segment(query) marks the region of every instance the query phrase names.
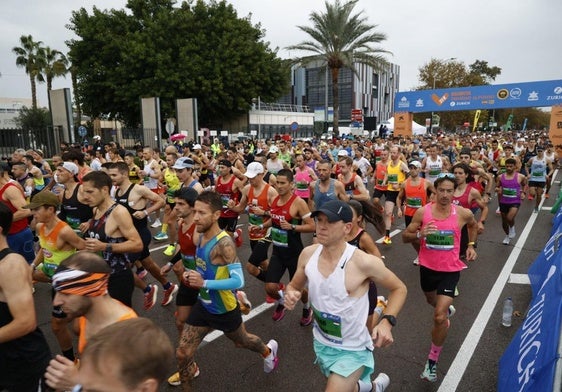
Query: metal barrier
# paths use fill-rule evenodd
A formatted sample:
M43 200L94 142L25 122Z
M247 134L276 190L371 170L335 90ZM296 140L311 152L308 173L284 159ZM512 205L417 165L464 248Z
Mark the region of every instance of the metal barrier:
M0 129L0 157L5 158L10 157L13 152L18 148L22 148L26 150L31 149L41 149L43 152L45 157L50 157L58 152L60 148L60 142L64 140L61 137L61 133L62 129L57 128L48 128L37 130L29 130L25 131L21 129Z

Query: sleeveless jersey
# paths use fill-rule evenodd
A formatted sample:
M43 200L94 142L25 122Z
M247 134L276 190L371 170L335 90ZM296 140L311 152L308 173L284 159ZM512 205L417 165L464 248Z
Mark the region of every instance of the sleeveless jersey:
M76 252L76 249L66 250L60 250L56 247L57 239L61 230L68 224L63 221L59 221L49 234L46 234L46 228L44 224L41 227L39 231L39 239L40 245L43 251L43 265L42 270L45 275L51 278L53 276L56 269L62 261Z
M79 185L77 184L74 189L71 196L67 198L63 190L62 197L61 209L58 215L59 219L65 221L78 234L80 224L86 222L93 217L93 213L92 208L87 205L80 202L78 198Z
M381 162L378 162L375 168L375 173L374 177L375 183L375 189L379 189L377 190L383 191L387 190L387 186L383 185L382 184L386 175L387 171L387 168L388 164L385 164ZM380 150L377 150L379 153L380 154Z
M233 192L232 188L236 178L234 175L231 175L231 179L227 182L223 182L221 175L216 180L215 191L221 196L222 208L220 218L237 218L239 214L237 212L230 210L227 206L229 200L233 200L237 204L240 199L240 191Z
M180 246L180 250L182 262L185 268L195 270L195 262L196 246L193 241L193 237L196 225L192 223L192 225L184 232L180 226L178 233L178 243Z
M173 204L175 201L174 197L176 191L181 188L181 183L172 169L166 168L164 172L164 180L167 186L166 195L166 199L168 203Z
M4 203L10 210L13 213L17 212L18 209L8 200L3 200L3 195L9 186L13 186L24 196L23 191L19 188L14 183L8 182L0 189L0 201ZM7 234L9 235L18 233L28 228L28 222L27 218L23 218L12 222L10 229Z
M419 178L419 185L412 185L410 177L405 182L404 190L405 200L405 205L404 216L413 216L417 209L427 204L427 194L425 186L425 178Z
M500 185L502 189L502 193L499 202L503 204L521 204L521 186L518 180L518 173L514 173L513 179L507 179L505 174L500 175Z
M472 188L468 185L467 185L462 195L458 196L453 196L452 204L459 205L459 206L470 209L471 207L469 204L469 198L470 192Z
M133 221L135 227L139 232L142 230L147 228L148 218L145 213L144 217L140 219L133 216L134 212L141 211L144 209L138 209L133 208L133 202L129 202L129 197L130 193L135 186L135 184L131 184L128 188L123 195L119 195L120 188L116 188L115 197L116 202L125 207L130 214ZM141 184L137 186L142 186Z
M442 160L440 156L437 156L437 158L435 161L429 156L426 157L427 180L432 182L430 183L433 183L438 177L438 176L442 171L443 164Z
M228 236L225 231L221 231L214 237L205 244L201 245L203 237L201 235L196 251L196 269L201 275L204 280L211 280L228 279L230 276L227 265L216 265L211 263L211 252L221 238ZM199 291L199 299L201 303L208 312L214 314L223 314L233 310L237 307L237 300L233 290L210 290L202 287Z
M292 205L298 196L293 194L289 200L283 205L278 205L280 196L277 196L273 201L271 207L271 218L272 220L271 235L272 242L274 246L273 251L276 254L282 256L294 257L295 255L299 255L303 248L300 233L292 230L281 229L280 222L285 221L295 225L300 224L300 219L297 219L291 216L290 211Z
M547 168L547 161L545 156L543 159L538 159L538 155L532 158L530 170L530 176L529 181L540 182L546 182Z
M356 173L352 173L351 178L348 182L344 182L343 175L338 176L338 180L343 183L346 194L351 195L356 195L360 194L359 190L357 190L355 184L355 180L357 175Z
M400 160L396 166L392 165L392 161L389 161L387 168L387 184L388 182L387 190L399 192L399 185L405 181L405 175L401 168L401 162Z
M158 163L153 159L145 163L143 170L144 172L148 173L148 175L144 177L144 185L148 187L150 189L155 189L158 187L158 183L157 179L150 177L150 175L154 174L154 170L151 167L153 163L156 164Z
M352 240L347 241L347 243L356 247L361 250L360 245L360 240L362 236L364 233L364 229L361 228L360 227L358 232Z
M357 248L347 243L346 248L336 267L328 277L324 277L318 270L318 262L320 254L323 249L322 245L318 246L305 267L305 273L308 279L309 298L315 321L313 331L314 338L321 343L328 346L352 351L373 350L373 342L366 326L369 304L367 291L360 297L352 297L348 295L345 285L346 268L349 260Z
M329 186L327 192L321 192L319 186L320 180L316 181L315 185L314 194L314 204L316 209L319 209L322 205L331 200L337 200L337 196L335 190L335 181L337 180L331 178L329 181Z
M132 167L134 168L129 168L128 175L129 180L134 184L138 184L140 182L140 178L138 172L138 168L135 166Z
M271 218L267 216L257 215L253 213L253 206L259 206L262 210L266 211L270 210L268 199L269 184L265 184L259 196L255 197L254 194L254 188L250 186L248 194L248 202L250 203L249 210L249 224L257 226L262 225ZM256 228L249 231L249 240L259 240L264 239L267 235L268 229L266 228L262 229Z
M295 174L294 178L295 184L295 194L302 198L308 199L310 196L310 191L309 186L312 181L312 177L307 169L302 170L295 166Z
M455 272L466 268L465 264L459 259L460 242L461 230L458 224L457 206L452 203L449 216L444 219L438 219L432 216L432 202L425 207L421 227L431 222L437 227L438 232L431 234L424 238L420 238L420 244L419 261L420 265L435 271L448 272Z

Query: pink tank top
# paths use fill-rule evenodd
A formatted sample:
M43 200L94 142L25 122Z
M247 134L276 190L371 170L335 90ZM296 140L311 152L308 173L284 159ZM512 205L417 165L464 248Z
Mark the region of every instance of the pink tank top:
M307 169L301 170L297 168L295 170L294 183L295 181L295 189L294 193L298 196L302 198L308 199L310 196L310 191L309 186L312 179Z
M458 223L457 206L451 204L451 213L446 219L440 220L433 217L432 212L432 207L435 203L429 203L424 208L424 213L422 221L422 227L432 221L437 227L439 232L428 236L420 240L420 244L419 261L420 265L435 271L446 272L454 272L462 270L467 267L459 258L460 241L461 231Z

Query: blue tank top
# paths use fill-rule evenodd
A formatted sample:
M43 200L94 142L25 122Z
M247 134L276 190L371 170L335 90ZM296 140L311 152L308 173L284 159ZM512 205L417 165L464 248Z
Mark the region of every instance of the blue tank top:
M325 203L331 200L337 200L337 196L335 192L335 179L330 179L330 184L327 192L321 192L319 188L319 181L316 181L315 185L314 196L315 209L319 208Z

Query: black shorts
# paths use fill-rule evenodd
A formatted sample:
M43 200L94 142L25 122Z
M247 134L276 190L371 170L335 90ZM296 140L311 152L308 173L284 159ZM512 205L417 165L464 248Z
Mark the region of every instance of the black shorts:
M511 208L514 208L519 209L520 205L520 203L507 204L503 203L499 203L499 208L501 213L507 214Z
M374 189L373 194L373 198L376 198L381 199L383 195L386 197L387 191L388 190L382 190L375 188Z
M149 256L150 256L150 251L149 246L151 242L152 238L151 233L148 228L144 228L138 231L141 238L143 244L143 248L141 252L133 253L129 253L129 260L132 262L143 260Z
M454 295L456 287L460 278L460 271L452 272L444 272L432 270L426 267L420 266L420 281L421 287L424 292L429 292L436 291L438 295L445 295L454 298Z
M532 188L545 188L546 184L546 182L538 181L529 181L528 184L529 187Z
M218 224L221 229L231 233L234 233L236 230L238 221L238 217L219 217L218 222Z
M368 296L369 302L369 308L368 315L372 315L377 305L378 298L378 293L376 285L373 281L370 281L369 284Z
M198 296L199 290L192 288L188 287L182 283L179 284L179 289L176 296L176 306L192 306L196 304Z
M132 296L134 289L134 278L131 269L127 269L122 271L115 273L110 274L108 284L108 292L111 297L121 302L125 305L132 308Z
M199 300L193 307L187 319L186 323L196 327L207 327L227 333L233 332L239 328L242 323L242 318L239 305L232 311L221 314L213 314L207 311Z
M263 262L269 258L268 253L269 247L272 242L265 240L250 240L250 244L252 252L248 260L251 264L257 267Z
M300 252L292 257L281 257L273 252L270 258L266 275L265 283L279 283L286 270L289 272L289 279L292 279L296 271L298 263L298 259Z
M391 202L395 204L396 204L397 197L399 193L399 191L392 191L388 190L386 193L385 201L387 202Z
M405 215L404 214L405 226L408 227L411 222L413 218L413 216Z

